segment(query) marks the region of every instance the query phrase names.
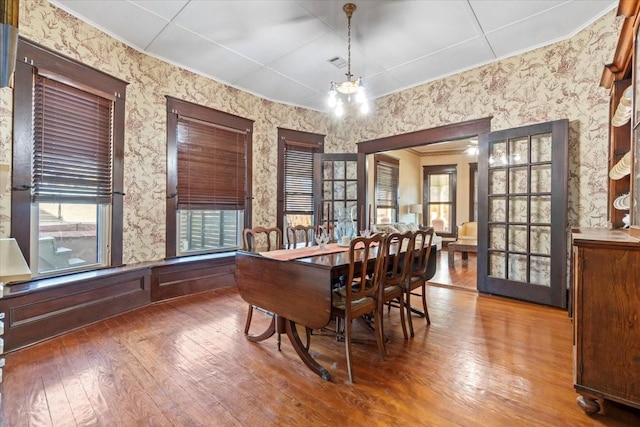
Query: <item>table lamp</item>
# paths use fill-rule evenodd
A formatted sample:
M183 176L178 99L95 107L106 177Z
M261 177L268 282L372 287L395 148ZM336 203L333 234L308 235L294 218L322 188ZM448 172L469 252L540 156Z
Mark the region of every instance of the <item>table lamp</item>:
M413 204L409 206L409 213L413 213L415 216L415 223L418 224L419 222L419 215L422 214L422 205L420 204Z

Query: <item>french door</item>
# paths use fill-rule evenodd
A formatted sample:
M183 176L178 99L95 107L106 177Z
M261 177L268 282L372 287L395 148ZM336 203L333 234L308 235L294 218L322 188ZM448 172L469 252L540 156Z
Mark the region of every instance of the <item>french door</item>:
M568 195L567 172L568 120L561 120L479 135L478 180L478 291L505 296L548 305L565 308L567 304L567 201Z
M366 220L369 210L365 208L365 154L347 153L338 153L330 154L320 153L314 155L314 203L317 211L321 211L316 216L320 221L318 225L330 224L336 238L340 237L335 232L353 232L352 225L357 227L354 234L358 234L357 230L363 230L366 225Z

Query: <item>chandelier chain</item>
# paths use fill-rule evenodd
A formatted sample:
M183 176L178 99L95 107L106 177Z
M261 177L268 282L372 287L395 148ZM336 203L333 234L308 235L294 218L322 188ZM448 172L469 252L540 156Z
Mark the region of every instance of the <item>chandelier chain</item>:
M348 18L348 71L346 75L348 80L350 81L352 77L351 70L350 72L351 58L351 14L349 13L347 14Z

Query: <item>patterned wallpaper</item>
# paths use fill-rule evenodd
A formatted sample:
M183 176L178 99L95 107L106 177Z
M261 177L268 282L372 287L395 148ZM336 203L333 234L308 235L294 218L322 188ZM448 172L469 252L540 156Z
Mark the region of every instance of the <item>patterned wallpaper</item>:
M603 64L611 61L621 24L611 12L569 40L429 83L376 100L374 112L366 118L348 117L338 121L322 113L268 101L145 55L127 46L43 0L21 1L20 32L23 36L128 82L126 103L125 156L124 261L130 263L164 259L165 229L165 171L166 165L165 94L254 120L254 210L253 223L258 224L275 224L276 199L277 127L326 134L326 152L355 152L357 142L493 115L492 128L496 130L544 121L567 118L571 121L570 144L570 224L585 226L606 224L607 140L608 93L598 86ZM12 132L12 89L0 89L0 163L10 163ZM7 188L0 188L0 236L10 236L10 194Z

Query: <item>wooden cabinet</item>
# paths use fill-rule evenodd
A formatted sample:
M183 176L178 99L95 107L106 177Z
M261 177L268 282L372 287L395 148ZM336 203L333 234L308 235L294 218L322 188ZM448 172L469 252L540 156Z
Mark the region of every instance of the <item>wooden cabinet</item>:
M640 408L640 240L621 230L587 229L572 232L573 270L572 288L573 296L574 350L574 387L579 394L578 405L587 413L595 413L603 409L603 402L609 400Z

